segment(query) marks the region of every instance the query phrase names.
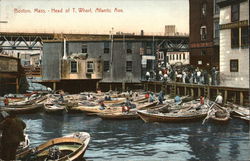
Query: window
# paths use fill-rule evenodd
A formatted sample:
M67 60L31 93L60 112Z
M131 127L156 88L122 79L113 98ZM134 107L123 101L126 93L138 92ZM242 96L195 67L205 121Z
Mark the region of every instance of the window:
M109 61L104 61L104 72L109 72L109 65L110 67Z
M146 55L151 55L152 53L152 49L151 48L147 48L146 51Z
M169 60L171 60L172 59L172 55L170 54L169 56Z
M108 42L104 42L104 53L109 53L110 47L110 43Z
M203 3L201 9L201 13L202 17L206 16L207 11L207 7L206 3Z
M219 21L215 21L214 24L214 38L219 38Z
M239 29L238 28L234 28L232 29L231 30L231 48L238 48L239 46Z
M87 44L82 44L82 53L87 53Z
M181 54L179 54L179 58L181 61Z
M249 39L248 35L249 35L248 31L248 27L242 27L241 30L241 47L248 47L249 45Z
M127 42L127 53L131 54L132 52L132 43L131 42Z
M185 52L183 55L183 59L185 59Z
M76 61L72 61L70 62L71 66L70 65L71 68L70 69L71 73L77 73L77 62Z
M178 54L176 54L176 60L178 60Z
M94 71L94 63L92 61L88 61L90 62L87 62L87 73L93 73Z
M220 1L219 0L215 0L215 8L214 6L215 9L214 10L215 14L219 14L220 9L218 5L216 4Z
M198 63L198 65L202 65L202 60L199 60Z
M230 60L230 72L238 72L238 59L232 59L234 60Z
M172 57L174 61L175 59L175 55L173 53Z
M205 56L206 55L206 51L204 50L201 51L201 56Z
M207 31L206 26L201 26L200 30L201 40L206 40L207 36Z
M239 21L239 3L237 4L233 4L231 7L231 22Z
M128 72L132 72L132 61L127 61L126 64L126 71Z

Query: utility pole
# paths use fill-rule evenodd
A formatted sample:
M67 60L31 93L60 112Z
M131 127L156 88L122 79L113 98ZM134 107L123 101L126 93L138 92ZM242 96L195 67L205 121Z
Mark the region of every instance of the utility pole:
M114 29L112 26L112 30L110 31L111 37L110 35L111 43L111 57L110 61L111 59L110 64L110 68L111 76L110 74L111 80L112 82L113 80L113 29Z

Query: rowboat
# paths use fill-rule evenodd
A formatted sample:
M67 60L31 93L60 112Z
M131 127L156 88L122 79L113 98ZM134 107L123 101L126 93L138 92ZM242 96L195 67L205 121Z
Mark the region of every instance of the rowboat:
M27 113L31 113L36 112L42 109L43 105L44 104L33 104L29 105L24 105L26 106L21 105L5 106L4 106L0 108L0 112L3 111L5 111L9 113L22 114Z
M139 119L139 117L137 113L135 112L130 112L126 113L122 112L124 113L100 113L96 114L101 118L103 119L120 120L126 120Z
M67 111L66 106L60 105L56 104L58 105L49 104L45 104L44 107L45 112L49 113L53 113L62 114L66 109Z
M146 122L177 122L194 121L199 120L205 118L207 114L206 112L208 111L204 110L191 110L184 112L178 112L160 113L151 113L146 110L139 110L137 112L141 119Z
M48 160L67 161L71 161L79 159L80 160L82 159L90 140L90 136L88 133L84 132L77 132L63 137L52 139L43 144L39 145L39 146L32 149L27 150L21 153L16 156L17 160L32 160L41 161Z
M232 115L237 117L238 116L244 116L242 117L246 116L250 116L250 109L249 107L245 107L238 105L228 102L227 103L227 107L231 108L231 111Z
M210 101L210 102L214 103L211 106L208 104L210 106L208 112L207 111L207 116L203 121L203 123L208 119L218 122L223 123L228 122L230 118L230 111L224 107L223 107L219 105L214 102Z
M250 125L250 116L235 116L235 117L240 119L243 120Z

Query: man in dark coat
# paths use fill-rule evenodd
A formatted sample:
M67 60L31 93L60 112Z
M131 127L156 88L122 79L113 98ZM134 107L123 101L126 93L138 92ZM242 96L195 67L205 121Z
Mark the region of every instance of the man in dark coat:
M26 125L21 119L17 118L15 114L11 114L5 118L0 124L0 130L2 130L2 135L1 144L2 150L1 155L1 159L5 160L6 161L15 160L16 158L16 152L20 142L25 140L24 132L23 132L26 127Z

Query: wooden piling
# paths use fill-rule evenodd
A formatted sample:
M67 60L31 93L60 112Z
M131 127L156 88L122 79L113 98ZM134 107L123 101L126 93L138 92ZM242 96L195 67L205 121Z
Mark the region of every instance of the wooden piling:
M201 95L201 90L202 89L198 88L198 97L202 96Z
M16 93L19 93L19 78L17 76L16 81Z
M191 96L194 97L194 90L195 89L191 88Z
M53 82L53 90L56 91L56 82Z
M227 103L228 91L226 89L224 92L224 103Z
M243 105L244 101L244 96L243 92L240 92L240 105Z

